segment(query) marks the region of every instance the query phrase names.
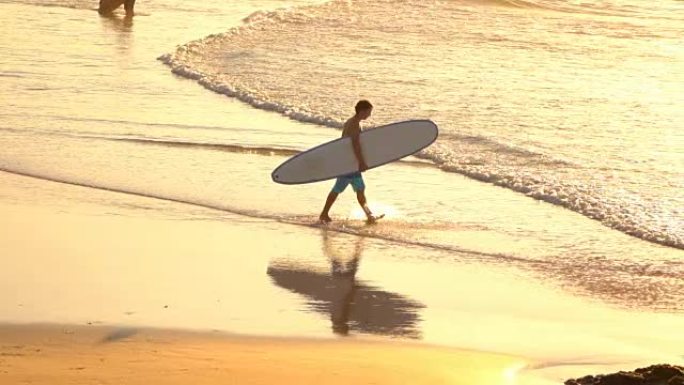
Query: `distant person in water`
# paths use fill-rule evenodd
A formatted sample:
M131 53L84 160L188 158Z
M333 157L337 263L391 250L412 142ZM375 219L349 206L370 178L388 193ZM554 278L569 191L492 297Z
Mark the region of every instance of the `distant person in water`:
M116 9L122 5L124 5L125 12L127 17L132 17L134 14L134 8L135 0L100 0L99 5L98 12L102 15L109 15L113 13Z
M353 189L356 193L358 201L367 217L368 223L373 223L377 220L368 207L365 192L365 185L361 173L369 169L363 155L360 140L361 129L360 122L366 119L371 115L373 107L369 101L365 100L360 100L355 107L356 114L348 119L344 125L342 137L350 137L354 154L358 162L358 171L350 174L338 177L334 186L328 196L322 212L319 218L321 222L326 224L332 221L329 215L329 211L339 195L351 184Z

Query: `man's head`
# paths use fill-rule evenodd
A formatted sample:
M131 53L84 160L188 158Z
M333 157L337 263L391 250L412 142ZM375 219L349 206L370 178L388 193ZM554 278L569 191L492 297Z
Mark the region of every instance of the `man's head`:
M371 114L373 107L371 103L367 100L361 100L355 105L356 115L362 120L367 119Z

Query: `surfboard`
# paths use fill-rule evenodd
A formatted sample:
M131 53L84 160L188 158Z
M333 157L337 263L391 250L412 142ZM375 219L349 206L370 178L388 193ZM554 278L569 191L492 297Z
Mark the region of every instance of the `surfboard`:
M320 145L291 157L276 168L271 175L273 182L284 184L300 184L311 183L326 180L353 173L358 171L358 162L354 154L351 138L344 137ZM369 169L375 168L413 154L427 147L437 139L438 129L435 123L429 120L411 120L386 125L362 131L360 139L363 154Z

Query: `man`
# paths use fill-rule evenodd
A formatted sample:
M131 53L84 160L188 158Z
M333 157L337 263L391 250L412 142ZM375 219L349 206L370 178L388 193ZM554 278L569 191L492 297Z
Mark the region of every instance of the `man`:
M344 125L342 137L350 137L352 143L353 151L359 165L358 172L338 177L332 190L329 194L322 212L319 218L322 223L326 224L332 221L329 215L329 211L337 198L346 188L350 184L356 193L358 201L366 215L368 223L374 223L378 218L374 217L367 205L367 201L365 195L365 185L361 173L369 168L368 167L363 155L360 140L360 132L361 134L360 122L366 119L371 115L373 107L369 101L365 100L360 100L355 107L356 114L348 119Z

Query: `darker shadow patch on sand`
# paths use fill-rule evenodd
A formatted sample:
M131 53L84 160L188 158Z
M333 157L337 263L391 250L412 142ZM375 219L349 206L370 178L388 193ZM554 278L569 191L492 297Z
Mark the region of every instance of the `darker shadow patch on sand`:
M130 337L135 335L138 333L138 329L129 328L122 328L113 331L106 336L98 342L103 344L116 342Z

